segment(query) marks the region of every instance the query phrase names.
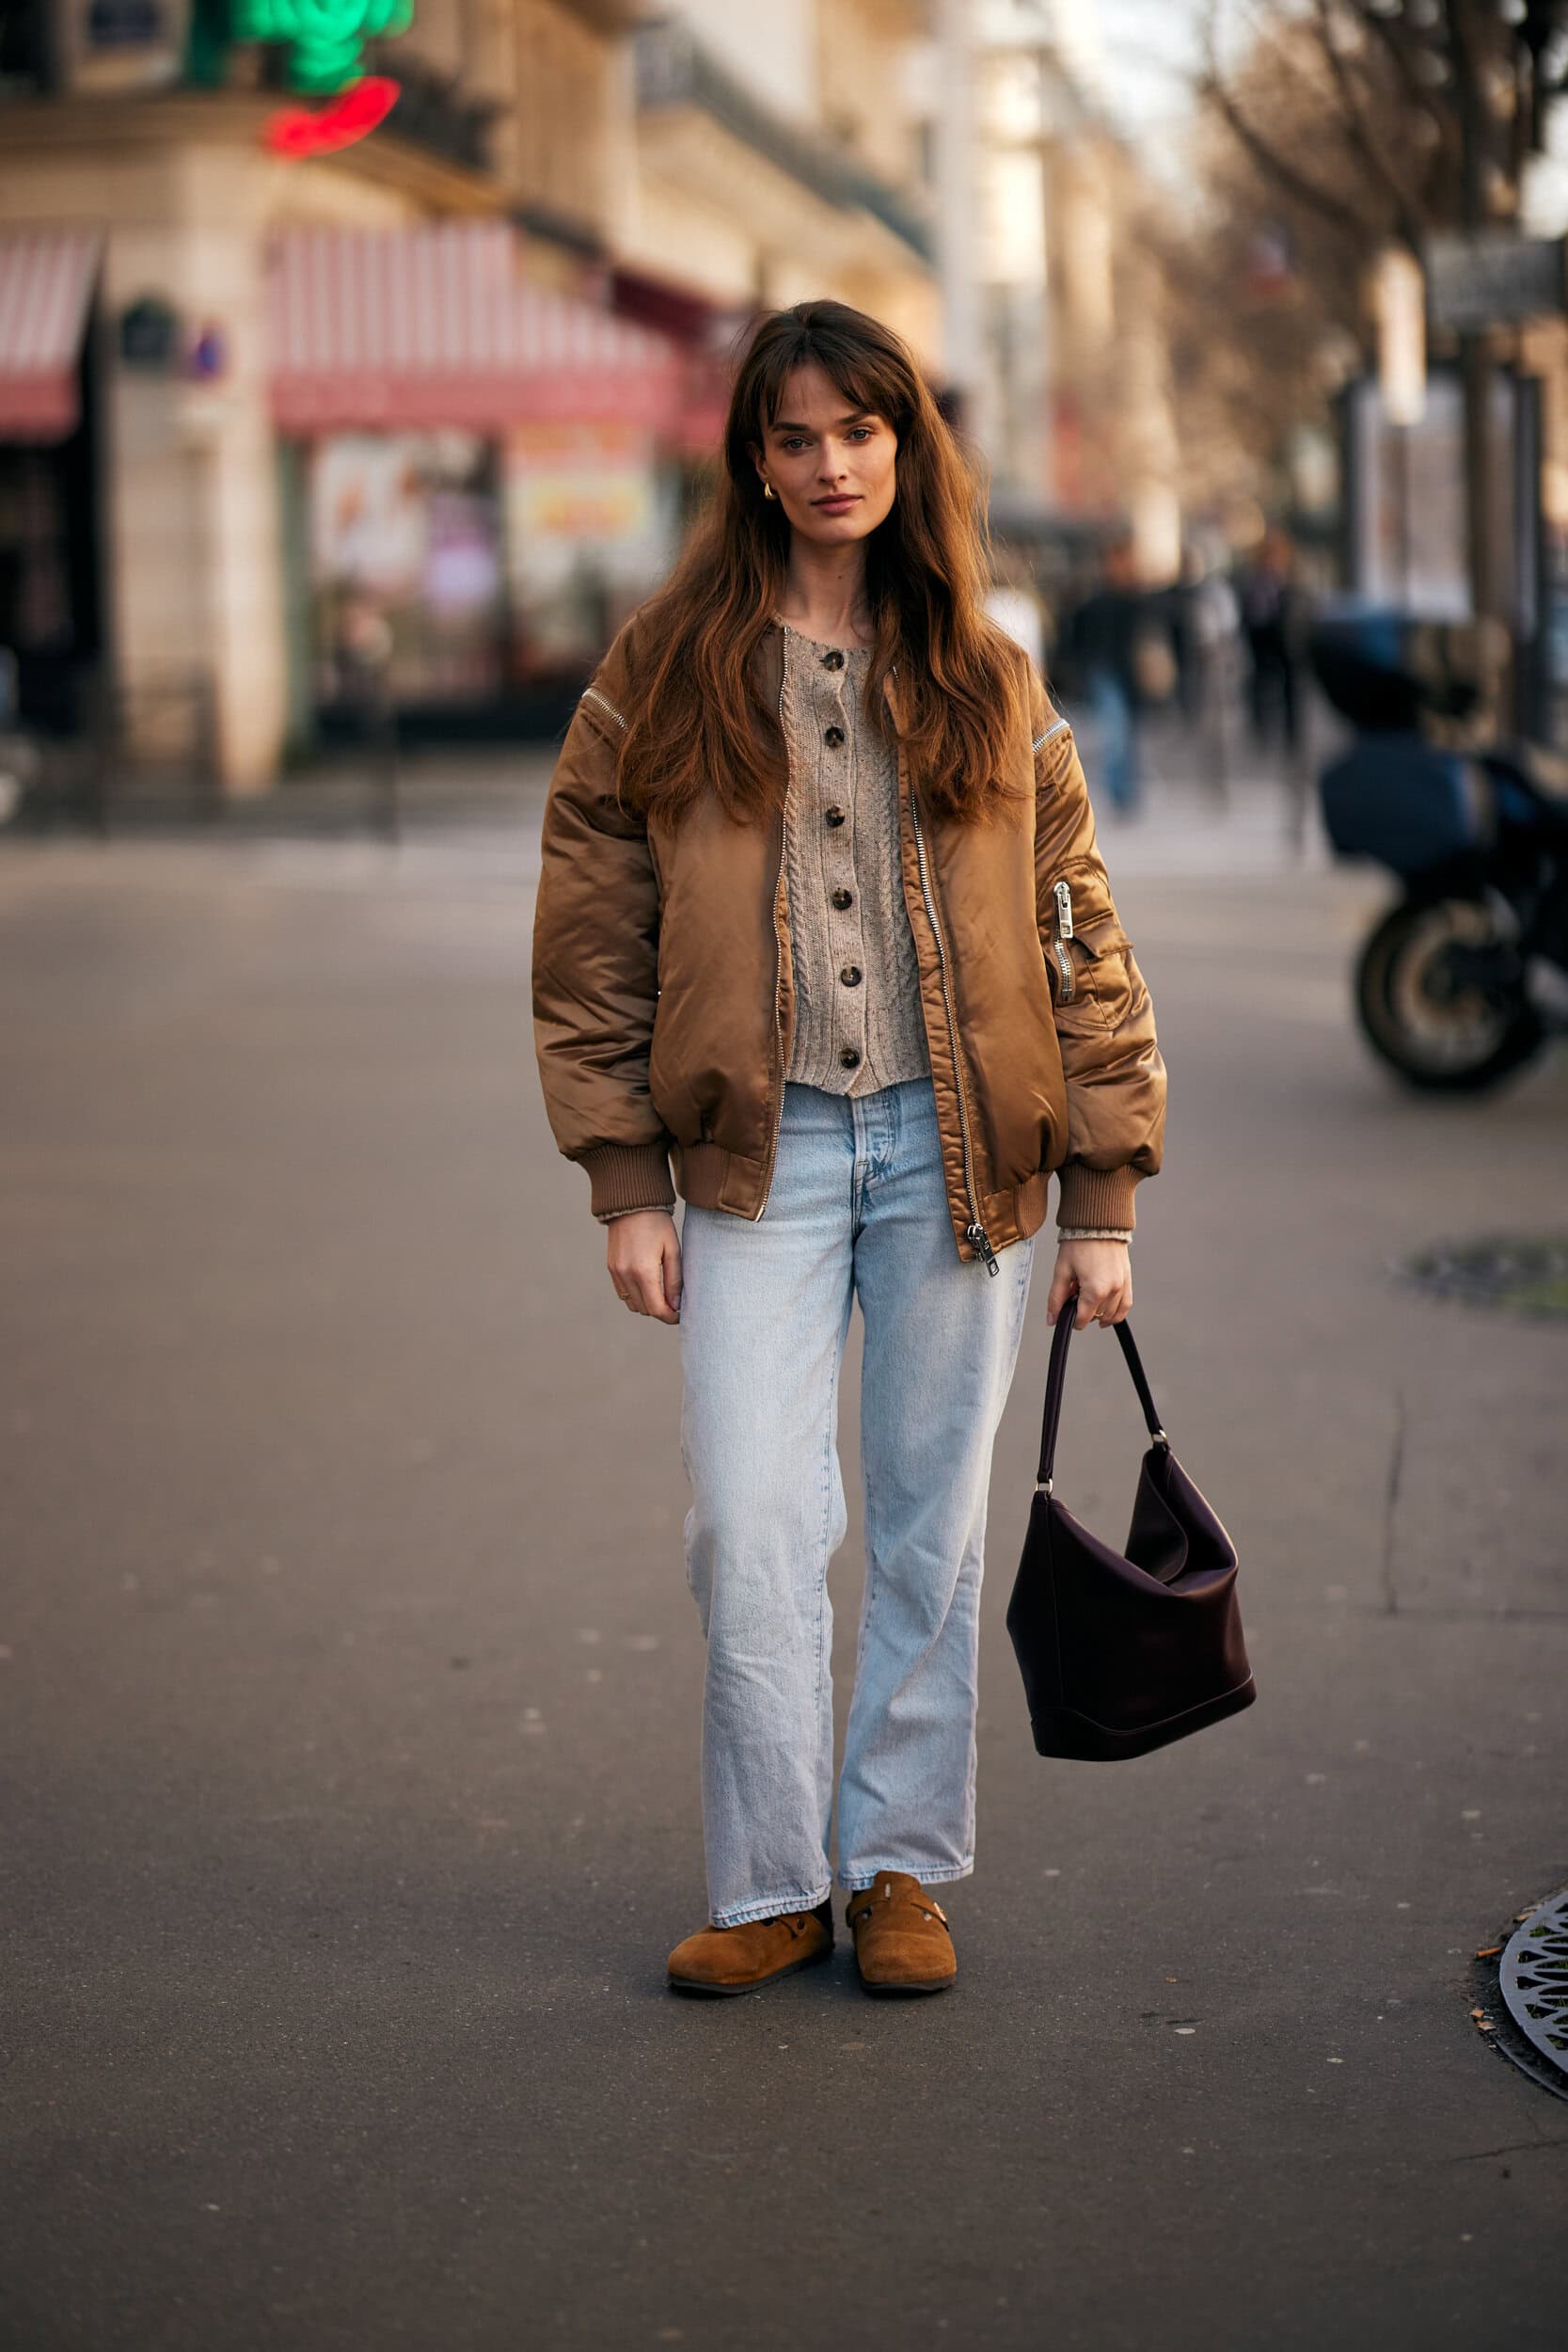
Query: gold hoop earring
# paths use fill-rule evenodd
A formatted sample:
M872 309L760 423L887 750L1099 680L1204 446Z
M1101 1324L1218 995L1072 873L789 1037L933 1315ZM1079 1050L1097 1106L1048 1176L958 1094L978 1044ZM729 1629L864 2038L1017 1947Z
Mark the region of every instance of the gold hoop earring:
M764 490L765 500L776 500L776 494L770 482L765 479Z

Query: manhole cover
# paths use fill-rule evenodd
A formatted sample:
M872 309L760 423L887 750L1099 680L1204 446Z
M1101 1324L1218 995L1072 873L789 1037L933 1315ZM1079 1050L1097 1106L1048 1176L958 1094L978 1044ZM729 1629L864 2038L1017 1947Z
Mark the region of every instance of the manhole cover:
M1512 2017L1534 2046L1562 2074L1568 2076L1568 1888L1540 1904L1509 1940L1499 1963L1499 1988Z
M1396 1272L1405 1280L1428 1293L1531 1317L1568 1318L1568 1236L1497 1236L1433 1244L1396 1263Z

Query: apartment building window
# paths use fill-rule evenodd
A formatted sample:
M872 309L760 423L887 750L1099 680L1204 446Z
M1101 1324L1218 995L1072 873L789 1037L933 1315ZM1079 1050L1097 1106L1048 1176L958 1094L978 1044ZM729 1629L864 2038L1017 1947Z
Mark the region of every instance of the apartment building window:
M9 0L9 5L0 7L0 103L8 97L30 96L49 91L59 84L53 54L47 0Z

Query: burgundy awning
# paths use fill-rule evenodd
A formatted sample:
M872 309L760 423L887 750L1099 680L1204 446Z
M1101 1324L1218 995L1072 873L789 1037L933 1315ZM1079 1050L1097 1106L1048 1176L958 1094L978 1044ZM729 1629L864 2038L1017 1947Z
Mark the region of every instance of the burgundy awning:
M103 246L102 231L87 227L9 228L0 232L0 438L51 441L66 438L76 427L80 409L77 367Z
M388 232L296 227L276 234L271 254L270 360L272 411L280 428L303 435L335 428L462 427L498 434L515 422L608 421L674 430L684 405L683 354L668 336L597 310L582 299L531 284L521 275L519 240L505 222L435 223Z

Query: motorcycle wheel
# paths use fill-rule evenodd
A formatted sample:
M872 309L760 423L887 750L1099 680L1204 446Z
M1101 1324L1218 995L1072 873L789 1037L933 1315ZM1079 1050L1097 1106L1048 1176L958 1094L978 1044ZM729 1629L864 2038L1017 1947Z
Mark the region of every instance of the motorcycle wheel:
M1478 1091L1496 1084L1531 1058L1544 1041L1544 1026L1525 993L1522 965L1493 908L1482 898L1454 896L1405 900L1376 926L1362 949L1355 975L1355 1004L1362 1032L1377 1055L1412 1088L1428 1091Z

